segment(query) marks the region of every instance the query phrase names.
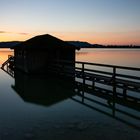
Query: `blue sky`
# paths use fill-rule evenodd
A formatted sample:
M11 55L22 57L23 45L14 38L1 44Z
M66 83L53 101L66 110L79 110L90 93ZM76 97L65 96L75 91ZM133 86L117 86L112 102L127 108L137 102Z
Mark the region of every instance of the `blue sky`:
M42 34L49 33L53 35L57 36L65 40L77 40L88 41L92 43L111 44L140 44L140 0L0 0L0 20L1 18L0 27L0 41L5 40L24 40L30 37L38 34Z

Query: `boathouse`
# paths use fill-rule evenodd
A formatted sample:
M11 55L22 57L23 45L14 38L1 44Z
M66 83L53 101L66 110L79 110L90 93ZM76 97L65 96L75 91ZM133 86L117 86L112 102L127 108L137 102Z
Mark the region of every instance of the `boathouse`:
M27 73L40 72L44 72L48 70L51 65L56 63L64 61L67 61L74 62L68 65L74 68L75 56L75 50L78 49L80 49L62 40L48 34L44 34L46 35L42 35L36 36L26 41L19 44L14 47L14 56L15 68L18 69L19 69Z

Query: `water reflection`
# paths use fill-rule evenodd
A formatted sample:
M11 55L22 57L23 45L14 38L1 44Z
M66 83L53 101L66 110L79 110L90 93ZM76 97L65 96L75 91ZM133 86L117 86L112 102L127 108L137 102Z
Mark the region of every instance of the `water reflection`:
M46 75L28 75L20 71L16 70L14 72L15 84L11 86L24 101L36 104L48 106L52 105L69 98L73 96L74 96L75 92L74 91L74 85L73 81L67 80L61 80L61 79Z
M106 115L114 118L130 126L139 130L140 130L140 104L139 99L138 99L134 101L133 99L131 100L126 97L127 98L124 98L120 96L116 96L116 92L114 95L114 93L110 94L106 89L98 87L95 87L94 90L90 89L89 88L84 86L81 83L77 82L77 87L78 85L76 92L77 92L77 96L70 98L80 104L85 106L93 110L95 110Z
M17 140L28 139L52 139L82 139L96 140L99 139L113 139L117 140L122 139L139 139L140 135L139 131L140 125L140 115L139 106L135 110L136 103L130 106L126 106L125 103L121 104L113 99L113 95L110 99L109 97L104 98L106 95L104 91L99 90L83 91L82 87L78 92L78 88L74 87L72 83L66 80L65 82L60 79L44 76L36 76L26 75L17 71L15 72L16 78L14 79L9 76L1 70L0 73L1 77L0 84L0 92L1 106L0 110L1 115L0 120L0 139L8 140L11 139ZM7 59L8 53L7 55L1 63L3 63ZM100 87L105 88L101 84ZM76 91L73 94L73 89ZM100 55L100 58L104 59L106 58L102 58ZM134 64L130 64L131 66Z
M140 105L139 100L131 100L128 98L123 98L123 96L115 96L112 92L108 92L109 90L103 88L95 87L92 89L89 88L77 81L77 82L72 81L64 79L56 78L51 76L51 77L47 75L28 75L20 71L16 70L12 73L14 73L15 83L12 87L21 98L26 102L27 102L40 105L47 106L47 107L63 101L67 99L70 99L85 106L86 107L104 114L111 117L132 127L138 130L140 130L140 126L139 122L140 118Z

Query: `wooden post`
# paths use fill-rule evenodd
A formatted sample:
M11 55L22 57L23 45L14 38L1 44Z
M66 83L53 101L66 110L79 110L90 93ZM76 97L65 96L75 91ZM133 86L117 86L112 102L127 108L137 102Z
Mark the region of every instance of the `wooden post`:
M83 88L85 85L85 78L84 67L84 63L82 63L82 72L83 84Z
M112 75L113 81L113 95L117 96L116 93L116 67L113 67L113 77Z
M84 67L84 63L82 63L82 77L83 81L82 90L82 95L83 99L82 97L82 102L84 102L84 97L85 85L85 78Z

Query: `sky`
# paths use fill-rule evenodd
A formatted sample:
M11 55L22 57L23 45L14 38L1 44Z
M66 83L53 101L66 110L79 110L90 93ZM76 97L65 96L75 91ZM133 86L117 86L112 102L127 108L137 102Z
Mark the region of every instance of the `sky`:
M122 45L140 45L140 0L0 0L0 41L13 41L17 40L22 41L26 40L34 36L44 34L50 34L64 40L84 41L95 44L117 45L121 44Z

